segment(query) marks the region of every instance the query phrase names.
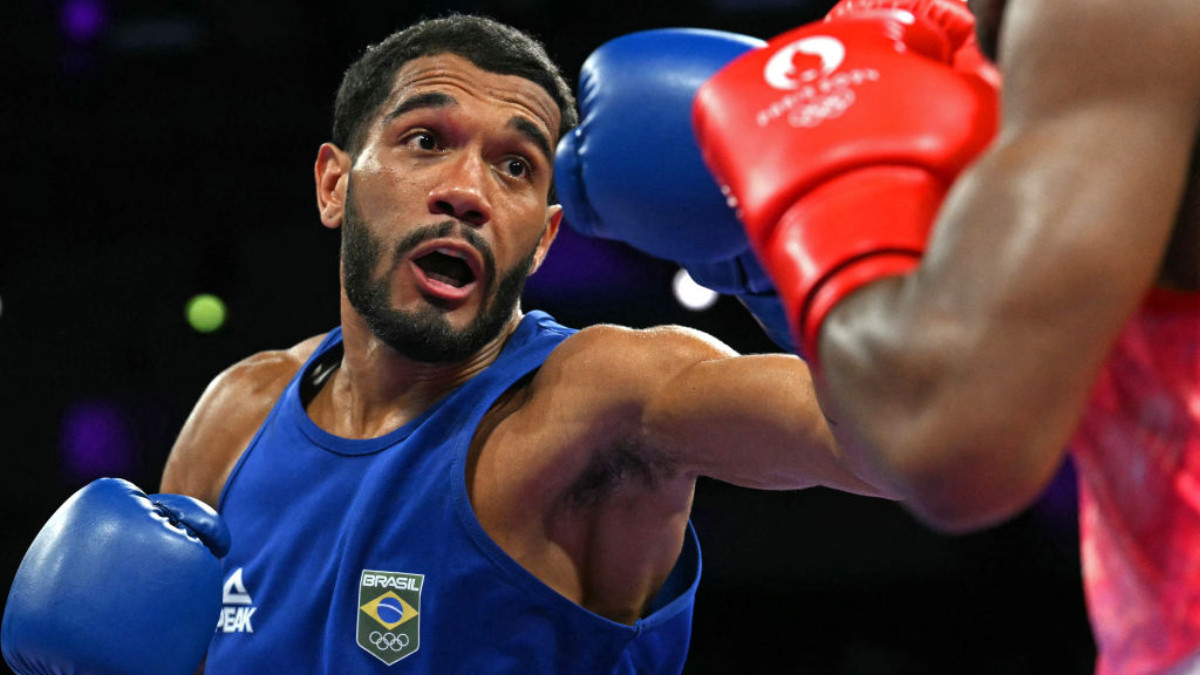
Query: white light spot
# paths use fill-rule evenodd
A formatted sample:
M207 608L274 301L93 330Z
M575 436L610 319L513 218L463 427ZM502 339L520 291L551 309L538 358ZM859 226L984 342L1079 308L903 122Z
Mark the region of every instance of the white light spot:
M711 308L719 298L719 294L696 283L684 269L679 269L674 278L672 286L677 301L686 308L693 311L702 311Z

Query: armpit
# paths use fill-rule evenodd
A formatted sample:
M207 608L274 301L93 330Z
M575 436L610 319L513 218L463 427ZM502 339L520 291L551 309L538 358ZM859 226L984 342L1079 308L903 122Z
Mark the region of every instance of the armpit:
M592 508L600 505L619 489L627 487L652 492L678 472L674 464L669 460L665 453L628 440L620 440L612 443L608 448L597 452L581 474L566 492L566 504L573 508Z

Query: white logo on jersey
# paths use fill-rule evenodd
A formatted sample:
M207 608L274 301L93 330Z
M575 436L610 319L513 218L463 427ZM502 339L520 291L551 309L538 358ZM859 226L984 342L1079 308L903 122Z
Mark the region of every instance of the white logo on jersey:
M845 57L845 46L835 38L827 36L810 36L791 43L783 47L770 58L764 69L765 81L777 90L792 90L821 78L826 77L841 65ZM796 56L801 54L815 56L820 59L820 67L798 70L795 63Z
M248 605L252 604L252 599L247 591L243 581L243 568L237 568L226 581L223 588L223 604L228 605Z
M243 581L243 568L238 567L226 580L223 587L223 606L218 618L216 630L225 633L241 632L254 633L251 619L258 607L252 606L253 601Z

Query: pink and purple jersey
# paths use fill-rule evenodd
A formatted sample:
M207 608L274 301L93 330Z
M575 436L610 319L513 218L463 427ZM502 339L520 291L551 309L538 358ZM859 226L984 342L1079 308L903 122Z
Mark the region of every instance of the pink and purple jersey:
M1181 672L1200 654L1200 295L1155 290L1121 335L1095 384L1085 416L1072 444L1080 483L1080 516L1083 574L1091 621L1099 652L1097 675L1129 675Z

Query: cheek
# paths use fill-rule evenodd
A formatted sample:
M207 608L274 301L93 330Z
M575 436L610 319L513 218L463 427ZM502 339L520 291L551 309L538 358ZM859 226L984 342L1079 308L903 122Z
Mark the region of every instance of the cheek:
M495 241L493 251L496 256L495 262L498 274L504 274L514 269L531 256L535 255L537 247L540 243L542 230L540 220L536 225L531 221L526 221L518 236L508 237Z
M493 195L491 199L493 219L502 229L517 233L522 241L539 236L549 216L549 205L544 195L531 190L518 193L513 191L506 194Z
M384 207L394 208L398 207L423 206L425 201L424 197L428 193L427 186L422 184L422 174L415 171L407 171L394 167L381 174L379 199Z
M523 231L527 233L523 238L522 252L526 252L538 246L544 233L546 232L549 214L545 205L543 204L539 208L531 209L524 222L527 226Z
M422 173L400 164L376 153L368 155L364 152L362 158L356 163L353 177L361 208L365 213L368 209L376 213L382 213L411 204L415 200L423 205L421 185Z

